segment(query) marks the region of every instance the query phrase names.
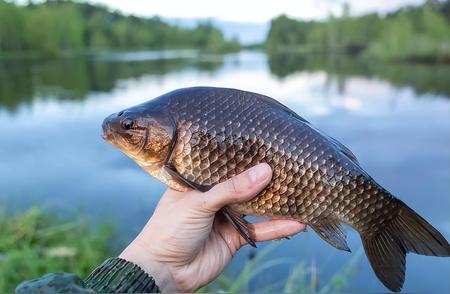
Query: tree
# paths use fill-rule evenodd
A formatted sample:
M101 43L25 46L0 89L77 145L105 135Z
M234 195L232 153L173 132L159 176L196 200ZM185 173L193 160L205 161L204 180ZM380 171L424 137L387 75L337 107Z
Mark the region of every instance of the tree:
M24 44L23 39L24 21L22 11L20 8L13 4L0 0L0 52L3 51L23 49Z

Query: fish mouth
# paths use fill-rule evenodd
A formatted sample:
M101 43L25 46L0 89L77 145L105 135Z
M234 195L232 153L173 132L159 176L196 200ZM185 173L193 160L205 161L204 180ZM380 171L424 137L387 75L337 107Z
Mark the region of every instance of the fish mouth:
M104 134L106 133L104 131L103 134L101 136L103 140L107 141L108 139L108 135Z
M109 128L106 123L107 122L103 121L102 126L103 134L102 132L101 136L105 141L108 141L111 136Z
M103 139L104 140L110 143L114 144L114 133L111 128L112 115L111 115L104 119L104 120L102 124L102 130L103 132L101 136Z

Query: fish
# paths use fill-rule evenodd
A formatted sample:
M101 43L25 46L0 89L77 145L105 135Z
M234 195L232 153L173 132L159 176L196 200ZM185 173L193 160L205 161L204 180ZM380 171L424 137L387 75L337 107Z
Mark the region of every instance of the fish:
M293 219L308 225L325 241L338 250L350 251L346 238L345 226L350 226L359 233L367 257L376 276L391 291L400 291L404 284L407 252L431 256L450 256L450 245L443 235L412 209L381 186L365 171L352 151L337 140L321 131L285 105L270 97L255 93L231 88L201 87L191 87L175 90L143 103L110 115L103 122L103 138L130 157L149 174L177 191L198 190L204 192L251 167L261 163L268 163L274 172L270 183L254 198L247 202L229 205L220 210L250 245L255 246L254 237L244 217L248 215L260 217Z

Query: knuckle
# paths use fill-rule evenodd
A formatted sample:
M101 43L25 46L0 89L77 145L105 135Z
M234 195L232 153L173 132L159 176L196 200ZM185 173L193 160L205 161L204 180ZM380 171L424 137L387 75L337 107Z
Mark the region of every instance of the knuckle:
M206 213L214 213L218 210L214 208L214 203L209 197L205 197L202 199L201 200L199 208L200 211Z

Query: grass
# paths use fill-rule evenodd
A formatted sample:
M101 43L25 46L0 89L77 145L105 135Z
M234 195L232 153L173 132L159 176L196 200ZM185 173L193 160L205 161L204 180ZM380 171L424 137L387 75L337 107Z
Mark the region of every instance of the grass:
M74 273L81 277L85 277L105 259L115 254L110 241L114 231L111 225L104 225L94 228L87 222L80 217L70 220L63 220L53 215L49 215L35 208L12 216L0 212L0 293L13 292L15 288L20 282L38 277L51 272L69 272ZM351 282L362 254L362 249L358 250L347 263L329 279L323 279L322 269L317 267L314 259L308 263L304 261L294 266L287 278L275 283L265 280L272 270L277 270L276 266L292 266L291 260L286 258L269 258L268 255L282 242L274 242L261 249L245 263L244 267L236 275L227 271L221 275L213 282L198 291L199 293L210 292L227 292L231 293L258 292L282 292L286 293L337 292L346 291Z
M273 270L273 267L283 264L287 266L291 264L289 259L282 258L267 260L267 255L275 248L280 245L278 242L265 247L253 258L249 260L241 271L236 275L232 275L228 273L224 273L211 283L196 292L203 293L215 293L219 292L234 293L264 292L267 293L334 293L347 291L354 276L357 272L358 265L363 255L363 249L361 248L354 253L347 263L327 280L323 278L322 273L323 269L317 267L314 258L309 264L302 262L294 266L286 279L274 284L264 285L255 288L258 278L266 271ZM253 284L253 289L249 286Z
M31 209L25 212L12 216L0 212L0 293L13 292L15 288L20 282L38 277L50 272L71 272L85 278L91 271L112 253L108 242L113 228L109 225L102 225L94 229L86 222L79 218L67 221L55 216L50 216L37 209Z
M255 257L247 261L244 267L236 277L228 273L221 274L218 278L208 285L198 290L198 293L220 292L239 293L246 293L250 292L250 281L252 280L265 271L277 265L289 263L287 259L282 258L266 260L267 255L279 244L273 243L268 246L264 247ZM264 291L265 289L260 289L260 292Z

